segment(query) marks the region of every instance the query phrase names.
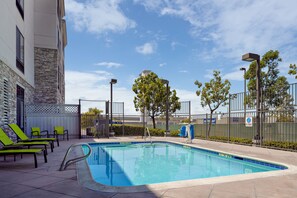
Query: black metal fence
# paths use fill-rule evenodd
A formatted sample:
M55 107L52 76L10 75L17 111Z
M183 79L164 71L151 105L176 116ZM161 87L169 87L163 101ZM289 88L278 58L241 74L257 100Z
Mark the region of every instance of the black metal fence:
M240 111L244 110L244 103L245 97L244 92L239 92L241 93L230 94L230 110L233 111ZM291 99L287 105L290 106L297 107L297 83L291 83L289 87L287 91L287 92L291 97ZM256 109L255 105L250 104L246 104L246 109L248 110L252 110ZM248 92L246 92L246 95L247 99L250 93ZM263 93L265 93L265 90L263 90Z
M212 115L212 119L210 121L210 114L197 114L191 115L191 123L194 125L195 137L198 138L219 141L239 143L252 145L251 144L255 143L255 138L257 135L256 111L247 110L246 115L244 111L235 112L217 113ZM288 110L276 111L278 110L264 111L260 112L260 129L259 134L262 138L262 146L270 147L274 147L297 150L297 110L291 109L293 110ZM171 116L169 120L169 125L170 131L179 130L183 124L183 120L187 119L187 116L182 117L178 116L178 117ZM141 115L125 115L125 125L143 126L142 117ZM166 126L164 118L156 118L156 128L165 129ZM152 121L150 118L146 118L146 126L152 127ZM210 123L211 123L210 131L208 132ZM124 131L122 135L126 135Z
M214 114L213 116L212 125L208 137L208 126L210 122L209 118L209 114L193 115L193 122L191 123L195 125L195 136L203 138L208 138L215 137L230 141L235 138L239 138L246 139L252 141L257 134L256 127L256 111L248 111L246 115L247 118L251 118L251 122L247 124L244 116L244 112L229 113L223 114ZM286 111L266 111L260 112L261 118L260 129L260 133L263 139L263 142L267 141L284 142L292 142L297 143L297 110L288 110Z

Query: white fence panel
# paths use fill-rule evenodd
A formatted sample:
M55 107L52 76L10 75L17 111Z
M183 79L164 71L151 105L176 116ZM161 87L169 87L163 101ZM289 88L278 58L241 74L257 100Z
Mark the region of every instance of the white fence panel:
M79 138L80 129L79 116L80 116L79 111L79 105L71 105L49 104L35 104L33 105L26 105L25 126L25 131L28 136L32 135L31 134L31 127L40 127L41 130L48 130L50 134L53 134L54 128L56 126L62 126L69 131L69 138Z

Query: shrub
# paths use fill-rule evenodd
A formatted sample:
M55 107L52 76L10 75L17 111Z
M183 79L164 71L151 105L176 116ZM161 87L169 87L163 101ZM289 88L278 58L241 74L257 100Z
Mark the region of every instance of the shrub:
M132 125L124 125L125 136L143 136L144 128L142 126ZM113 131L114 131L116 136L121 136L123 133L122 129L122 125L113 125Z
M234 143L243 144L252 144L252 140L251 139L239 138L234 137L230 137L230 142ZM211 136L210 135L209 140L217 141L228 142L228 137L222 136ZM195 136L195 137L203 139L205 139L205 136Z
M278 148L293 150L297 150L297 143L293 142L288 142L272 141L264 141L263 144L263 146Z
M191 123L190 119L188 118L184 118L186 119L181 120L181 123Z
M173 130L171 131L170 132L170 136L174 137L178 137L179 135L178 136L179 132L178 130Z

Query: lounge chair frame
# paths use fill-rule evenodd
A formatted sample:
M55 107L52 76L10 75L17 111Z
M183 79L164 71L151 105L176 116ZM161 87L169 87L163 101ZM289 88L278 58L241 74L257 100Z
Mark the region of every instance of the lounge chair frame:
M37 156L36 154L41 152L42 150L44 157L44 162L47 163L47 157L46 150L44 149L9 149L7 150L0 150L0 156L4 156L5 161L6 160L6 156L9 155L14 155L14 162L15 160L15 156L18 154L22 154L20 155L27 154L33 154L34 156L34 164L36 169L38 166L37 160Z

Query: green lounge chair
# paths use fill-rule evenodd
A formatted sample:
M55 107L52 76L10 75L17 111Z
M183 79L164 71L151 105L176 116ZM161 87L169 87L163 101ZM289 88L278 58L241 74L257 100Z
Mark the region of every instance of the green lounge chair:
M26 145L29 149L32 146L44 146L45 153L47 154L47 145L51 144L48 142L21 142L15 143L8 137L4 131L0 128L0 141L3 145L3 149L9 149L13 148L26 147ZM53 149L51 146L51 150L53 153Z
M22 132L28 139L29 140L25 140L23 137L22 141L38 141L36 140L43 141L53 141L53 143L56 139L57 142L58 147L59 145L59 139L57 138L50 138L50 136L54 136L54 134L49 134L48 130L45 130L41 131L39 127L31 127L31 138L30 140L22 130ZM42 138L42 133L46 133L46 138ZM38 136L38 138L32 138L32 136Z
M11 124L7 125L13 130L13 132L17 135L19 143L20 142L41 142L39 141L46 142L50 142L52 148L54 148L54 141L57 141L57 145L59 146L59 140L56 138L28 138L28 137L17 124ZM30 129L35 131L32 131L36 134L41 131L39 127L33 127ZM31 133L32 135L32 132Z
M42 136L46 136L48 138L50 135L48 131L49 130L45 130L41 131L39 127L31 127L31 140L34 136L38 136L36 137L41 138Z
M54 141L57 140L57 144L59 147L59 143L58 139L54 138L37 138L29 139L25 133L21 130L17 124L9 124L8 126L10 127L17 136L20 142L32 142L41 141L50 142L51 146L51 148L54 148ZM40 132L40 129L37 127L33 127L35 131L38 131L38 128Z
M68 130L64 130L64 127L62 126L55 126L54 129L54 133L57 139L58 139L58 135L63 135L63 141L64 139L65 133L67 136L67 140L69 140Z
M27 154L33 154L34 156L34 160L35 168L39 167L38 166L37 162L37 158L36 154L41 152L43 151L44 158L44 162L47 163L47 158L46 151L43 149L7 149L5 150L0 150L0 156L4 156L4 158L8 155L14 155L14 156L18 154L22 154L20 155Z

